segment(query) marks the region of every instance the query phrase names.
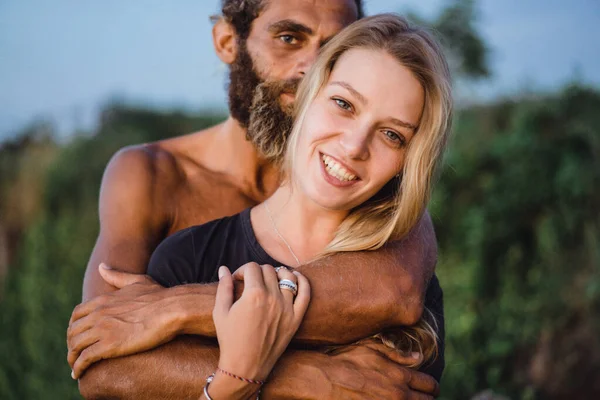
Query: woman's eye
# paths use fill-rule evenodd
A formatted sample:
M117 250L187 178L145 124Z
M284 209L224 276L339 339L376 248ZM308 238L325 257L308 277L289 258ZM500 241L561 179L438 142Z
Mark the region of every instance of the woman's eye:
M351 105L347 102L343 100L338 98L335 98L333 99L339 107L345 110L351 110Z
M388 139L389 140L400 145L403 145L404 143L404 139L400 135L393 131L389 130L385 130L384 133Z
M278 37L281 41L287 44L296 44L297 40L294 36L290 35L282 35Z

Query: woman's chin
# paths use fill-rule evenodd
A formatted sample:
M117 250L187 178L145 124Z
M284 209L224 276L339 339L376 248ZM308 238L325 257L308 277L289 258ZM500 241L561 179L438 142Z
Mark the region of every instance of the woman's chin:
M350 202L351 199L346 195L346 196L339 193L334 193L330 190L323 190L323 188L317 188L315 187L308 196L313 204L315 204L321 208L327 210L334 212L347 212L356 206L355 202Z

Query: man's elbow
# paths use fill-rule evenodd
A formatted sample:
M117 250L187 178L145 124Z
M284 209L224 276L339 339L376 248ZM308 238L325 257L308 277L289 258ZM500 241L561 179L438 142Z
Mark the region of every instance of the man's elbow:
M402 312L400 318L399 325L406 326L414 325L419 321L422 316L424 310L422 298L412 298L408 300L406 305L402 308Z
M425 289L422 283L417 281L411 282L407 282L403 282L401 290L397 290L393 295L394 300L393 301L394 306L392 310L391 321L393 326L407 326L412 325L418 322L423 314L424 308Z

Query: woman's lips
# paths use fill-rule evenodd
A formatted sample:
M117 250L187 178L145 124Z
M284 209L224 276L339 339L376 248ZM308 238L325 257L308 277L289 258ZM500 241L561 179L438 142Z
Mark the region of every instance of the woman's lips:
M326 154L320 153L320 162L322 171L326 180L332 185L340 187L346 187L354 184L360 180L360 179L355 172L334 158Z

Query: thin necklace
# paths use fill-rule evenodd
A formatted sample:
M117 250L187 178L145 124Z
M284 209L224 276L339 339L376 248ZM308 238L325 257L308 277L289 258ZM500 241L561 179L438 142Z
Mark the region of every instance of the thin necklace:
M265 201L264 204L267 210L270 220L275 231L278 236L284 243L287 247L289 251L296 261L298 266L301 264L300 261L292 249L290 245L280 232L277 227L272 215L270 208L268 205L267 201Z

